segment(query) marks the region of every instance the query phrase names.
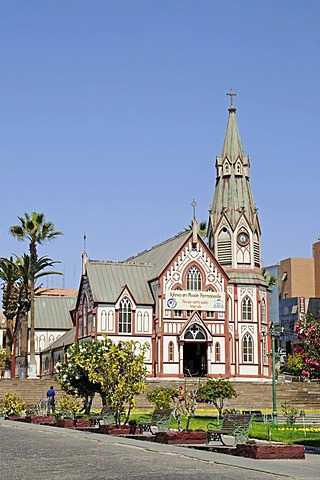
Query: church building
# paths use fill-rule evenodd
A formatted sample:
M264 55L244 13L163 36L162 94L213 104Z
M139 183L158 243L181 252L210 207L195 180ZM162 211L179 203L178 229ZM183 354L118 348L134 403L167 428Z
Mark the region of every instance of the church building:
M233 99L235 94L230 90L230 104L226 131L221 156L216 158L216 182L209 216L206 241L199 235L195 211L191 229L175 236L152 248L121 262L92 261L83 253L83 270L75 308L75 341L96 340L105 335L115 342L123 340L135 340L137 351L140 345L147 343L149 347L145 361L151 378L180 378L186 376L201 376L233 378L237 380L257 380L270 377L268 324L267 285L261 273L260 242L261 231L250 183L250 163L242 148ZM42 354L42 376L49 374L48 365L52 366L63 357L67 344L62 338Z

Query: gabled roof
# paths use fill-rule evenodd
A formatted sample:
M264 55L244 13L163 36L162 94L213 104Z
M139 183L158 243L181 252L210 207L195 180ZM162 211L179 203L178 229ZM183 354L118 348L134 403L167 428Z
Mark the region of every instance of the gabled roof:
M75 307L76 297L75 295L69 296L40 295L35 297L35 329L44 329L48 330L55 329L70 329L73 325L70 313ZM30 313L29 311L28 320L29 326L30 328Z
M154 269L154 265L138 264L123 262L106 262L88 261L86 264L86 270L94 301L106 303L115 303L125 286L129 286L131 292L137 304L145 304L150 305L155 303L148 283L151 273Z
M187 230L155 246L148 250L143 251L135 256L129 258L127 261L134 262L142 262L152 264L154 265L153 277L156 278L164 269L173 257L175 256L186 241L192 234L192 230Z
M165 267L179 250L191 234L190 229L166 241L136 255L122 262L113 262L87 261L86 266L87 275L93 296L94 302L115 303L123 289L128 286L137 304L151 305L155 302L148 282L158 277Z

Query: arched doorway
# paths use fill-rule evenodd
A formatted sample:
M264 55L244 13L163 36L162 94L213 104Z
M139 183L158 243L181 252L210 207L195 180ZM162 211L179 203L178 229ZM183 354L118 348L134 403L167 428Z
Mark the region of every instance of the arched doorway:
M185 376L203 376L207 374L207 343L205 334L202 328L198 324L194 324L185 331L183 338L184 342L183 349L183 372Z

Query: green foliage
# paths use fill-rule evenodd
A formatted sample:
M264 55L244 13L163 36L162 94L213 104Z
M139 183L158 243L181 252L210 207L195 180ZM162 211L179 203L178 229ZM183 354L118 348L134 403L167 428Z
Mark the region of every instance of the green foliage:
M297 409L289 404L289 403L285 401L285 402L281 404L283 414L285 415L287 419L287 423L295 423L296 417L296 416L298 413L298 409Z
M0 348L0 369L2 369L3 368L5 364L6 354L6 349L2 348Z
M74 344L68 349L65 362L57 363L56 368L56 376L62 389L69 394L83 398L85 403L85 411L89 415L93 397L97 393L103 397L102 385L92 378L94 370L100 370L100 362L104 355L107 351L107 347L104 341L98 342L85 341L80 343L78 346Z
M289 370L295 374L300 376L302 373L303 368L304 370L304 359L302 355L297 353L298 354L289 354L288 357L288 362L287 362Z
M230 399L238 396L237 392L231 382L226 379L220 378L218 379L210 379L200 385L198 389L198 393L197 398L199 402L206 403L210 403L214 405L217 409L221 417L225 398L226 399Z
M145 380L147 371L144 361L145 355L148 345L141 345L134 341L120 342L117 345L108 339L106 341L107 351L103 357L103 361L99 364L101 369L91 372L90 377L93 381L100 383L105 396L106 403L110 406L114 414L116 422L119 426L121 417L126 411L125 404L129 406L125 423L128 421L130 412L134 405L134 397L145 390L146 386Z
M74 417L79 410L80 410L82 406L82 402L80 398L75 396L70 395L64 392L59 400L59 413L64 415L65 416L70 415L68 416Z
M26 407L26 403L21 400L17 395L16 393L11 393L9 392L4 395L3 402L3 412L4 416L9 416L18 415L23 411L24 411Z
M108 339L95 342L88 341L82 342L77 346L73 345L68 349L66 362L56 365L57 378L63 390L72 395L76 395L85 399L87 405L91 406L93 396L97 393L101 395L103 405L107 404L113 411L117 424L120 424L120 417L126 411L125 404L129 405L129 413L134 404L134 397L145 389L145 379L147 372L144 362L145 353L147 346L140 346L138 351L137 341L115 343ZM90 413L90 408L86 408L86 413Z
M307 313L303 318L299 320L295 326L295 332L302 343L294 348L294 356L299 356L298 359L303 361L303 367L301 371L301 375L311 378L313 377L318 378L320 377L320 323L315 319L311 313Z
M175 398L179 395L177 390L170 387L159 387L154 389L150 392L148 392L147 397L148 400L155 405L155 407L160 409L169 408L172 406L173 400Z

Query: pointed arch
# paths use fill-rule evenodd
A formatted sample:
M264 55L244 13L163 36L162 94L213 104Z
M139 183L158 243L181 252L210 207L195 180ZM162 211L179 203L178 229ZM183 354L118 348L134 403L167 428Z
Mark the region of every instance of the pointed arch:
M185 340L204 341L206 340L206 336L204 331L201 326L196 323L193 323L192 325L188 327L184 333L183 338Z
M201 290L202 286L202 278L200 270L199 270L195 265L188 269L186 280L187 284L187 290Z
M218 255L218 262L222 265L227 266L231 266L232 262L232 252L231 239L231 235L229 231L226 227L224 227L219 231L218 238L218 247L217 251Z
M246 333L243 338L242 345L243 362L246 363L252 363L253 361L253 341L252 336L248 333Z
M128 297L123 297L120 302L119 309L119 333L132 333L132 308L131 303Z
M242 321L252 321L252 304L251 299L247 296L243 298L242 305Z

